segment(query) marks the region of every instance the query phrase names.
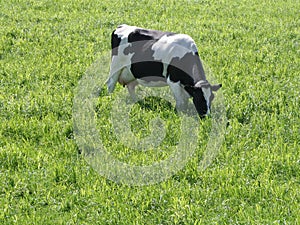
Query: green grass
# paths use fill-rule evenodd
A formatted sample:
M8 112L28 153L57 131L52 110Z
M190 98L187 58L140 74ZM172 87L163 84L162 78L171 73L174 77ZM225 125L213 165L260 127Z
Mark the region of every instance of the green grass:
M300 4L298 0L258 1L170 1L133 1L97 0L90 1L78 0L38 1L1 1L0 8L0 201L0 224L218 224L299 224L300 184L300 138L299 61L300 22L299 18ZM74 139L72 112L74 94L79 81L84 75L86 70L110 48L110 34L117 25L123 23L163 30L186 33L193 37L198 45L200 56L212 72L216 80L222 83L228 122L226 133L220 152L211 165L204 171L196 170L206 141L201 139L195 155L183 169L166 181L149 186L133 187L114 183L99 175L83 158ZM177 129L168 119L176 120L176 115L171 109L161 108L158 101L152 110L142 109L146 121L132 119L133 129L138 135L145 136L150 133L146 123L157 114L166 119L171 132ZM104 133L109 131L109 126L102 134L107 145L117 146L115 155L121 159L133 163L143 163L143 156L123 146ZM144 160L149 162L166 157L169 153L166 147L166 152L146 154ZM109 97L104 93L99 98L98 107L109 106ZM165 144L176 143L176 137L168 134ZM209 120L203 122L204 138L209 128ZM101 116L98 120L99 128L106 123ZM135 113L150 101L136 106Z

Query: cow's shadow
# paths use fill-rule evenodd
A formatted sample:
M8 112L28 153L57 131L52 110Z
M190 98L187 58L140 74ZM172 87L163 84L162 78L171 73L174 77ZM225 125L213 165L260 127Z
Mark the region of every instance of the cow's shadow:
M139 104L138 105L142 110L149 111L157 112L166 111L174 113L178 116L182 115L199 118L194 105L190 101L186 109L180 109L182 110L177 109L175 105L168 101L163 98L162 98L155 96L149 96L145 98L137 101L135 104ZM206 117L200 117L202 119Z
M170 111L176 112L176 108L169 102L162 98L155 96L149 96L137 101L136 104L138 104L140 108L144 110L149 111L159 112L163 110L163 111L167 111L172 112Z

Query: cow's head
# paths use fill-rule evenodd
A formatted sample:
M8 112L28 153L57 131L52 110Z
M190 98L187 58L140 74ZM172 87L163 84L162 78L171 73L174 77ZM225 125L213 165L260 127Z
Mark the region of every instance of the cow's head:
M186 86L184 87L186 91L190 94L193 99L193 102L198 113L200 117L203 117L209 114L212 100L214 99L214 95L213 92L214 92L221 88L221 84L214 85L210 85L208 81L200 81L193 86Z

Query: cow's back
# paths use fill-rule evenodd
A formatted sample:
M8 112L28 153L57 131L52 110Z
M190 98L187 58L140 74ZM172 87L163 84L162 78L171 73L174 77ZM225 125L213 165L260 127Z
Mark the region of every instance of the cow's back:
M199 57L196 45L193 39L189 36L185 34L176 34L176 33L145 29L124 24L117 27L112 34L112 56L116 56L119 63L129 68L132 74L135 78L141 78L151 76L166 77L168 72L176 73L170 77L177 81L179 80L184 84L193 84L200 80L200 77L205 77ZM193 72L193 68L198 68L203 71ZM169 65L174 64L169 68L165 65ZM177 70L177 68L178 68L184 71Z

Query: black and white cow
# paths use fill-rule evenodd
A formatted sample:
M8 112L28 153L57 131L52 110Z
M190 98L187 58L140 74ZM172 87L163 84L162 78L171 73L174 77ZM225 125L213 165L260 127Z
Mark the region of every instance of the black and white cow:
M127 86L129 92L132 98L136 98L135 93L135 87L139 84L150 87L156 87L169 85L174 95L176 102L176 108L183 111L187 106L189 97L193 97L193 102L197 111L200 116L204 116L208 114L210 110L211 103L214 97L212 91L217 91L221 86L221 84L215 85L210 85L206 79L202 64L200 60L195 42L190 36L183 34L179 34L154 30L150 30L124 24L119 26L113 31L111 40L112 50L112 59L110 71L110 75L107 81L108 91L112 93L117 82L124 86Z

